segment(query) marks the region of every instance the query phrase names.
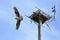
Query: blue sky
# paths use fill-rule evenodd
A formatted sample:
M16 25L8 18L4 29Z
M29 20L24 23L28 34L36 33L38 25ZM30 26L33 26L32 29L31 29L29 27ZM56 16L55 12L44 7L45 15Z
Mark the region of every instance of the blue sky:
M32 21L24 15L28 15L28 16L32 14L34 10L35 11L38 10L34 7L38 7L39 8L46 13L51 15L54 13L50 12L53 10L51 9L54 5L55 3L56 6L56 21L53 21L48 23L52 30L51 32L45 24L43 24L42 29L42 40L60 40L60 19L59 15L60 17L59 11L60 13L60 2L59 4L60 0L0 0L0 40L38 40L38 29L37 25L39 24L32 22L33 23L29 22ZM19 30L16 30L16 22L15 17L17 16L15 16L13 8L15 5L18 9L20 13L20 15L22 15L24 19L23 20L21 23Z

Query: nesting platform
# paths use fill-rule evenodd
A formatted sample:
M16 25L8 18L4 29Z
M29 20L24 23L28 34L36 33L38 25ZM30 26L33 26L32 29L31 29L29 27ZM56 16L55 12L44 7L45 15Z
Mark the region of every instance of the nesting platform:
M35 22L39 23L39 18L42 22L42 25L44 23L51 18L51 17L41 10L39 8L36 12L32 12L34 13L30 16L28 17L31 19Z

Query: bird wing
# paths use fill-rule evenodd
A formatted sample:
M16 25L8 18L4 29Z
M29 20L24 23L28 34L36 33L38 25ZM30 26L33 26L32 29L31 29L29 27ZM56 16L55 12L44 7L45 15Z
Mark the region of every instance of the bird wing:
M16 29L19 29L20 24L20 20L17 20L16 27Z
M15 7L14 6L14 10L17 17L21 17L20 16L18 9Z

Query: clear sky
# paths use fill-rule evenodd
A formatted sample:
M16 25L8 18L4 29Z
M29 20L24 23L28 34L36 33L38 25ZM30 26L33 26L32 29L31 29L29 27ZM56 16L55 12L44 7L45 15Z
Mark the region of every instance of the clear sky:
M56 7L56 21L53 21L48 23L50 27L52 30L51 32L45 24L42 26L42 40L60 40L60 16L59 11L60 13L60 0L0 0L0 40L38 40L38 24L33 22L32 23L30 22L31 20L24 15L26 15L30 16L33 12L34 11L36 11L36 8L34 7L38 7L39 8L46 13L52 15L53 13L52 14L52 9L51 9L54 5L55 3ZM18 9L20 13L20 15L24 16L23 17L23 21L21 23L19 30L16 30L16 19L15 21L16 15L14 13L13 7L16 6Z

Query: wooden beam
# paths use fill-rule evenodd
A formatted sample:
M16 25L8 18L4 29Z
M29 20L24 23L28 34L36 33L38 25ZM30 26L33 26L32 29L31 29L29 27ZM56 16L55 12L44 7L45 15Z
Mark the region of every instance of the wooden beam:
M42 22L43 21L39 20L38 27L38 40L42 40Z

